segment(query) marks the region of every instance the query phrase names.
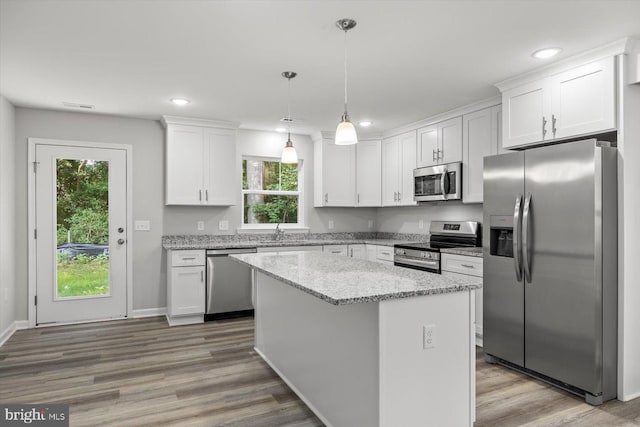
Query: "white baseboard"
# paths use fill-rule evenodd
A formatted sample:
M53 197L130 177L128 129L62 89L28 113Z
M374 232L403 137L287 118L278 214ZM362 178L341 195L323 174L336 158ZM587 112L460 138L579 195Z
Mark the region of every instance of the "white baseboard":
M16 330L28 329L28 321L24 320L19 321L15 321L8 326L4 331L0 332L0 347L14 334Z
M203 313L198 315L175 316L173 317L165 316L169 326L173 326L188 325L195 324L204 323L204 317Z
M166 315L166 307L159 307L161 308L140 309L132 310L131 318L138 318L151 317L162 316Z
M627 402L633 400L637 398L640 398L640 392L636 392L638 393L634 393L626 395L621 397L619 395L618 400L625 402Z

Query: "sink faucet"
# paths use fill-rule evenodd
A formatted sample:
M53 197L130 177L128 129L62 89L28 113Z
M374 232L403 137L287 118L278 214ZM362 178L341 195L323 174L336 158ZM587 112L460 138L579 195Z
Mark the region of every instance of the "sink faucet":
M274 232L273 238L275 239L273 240L280 240L281 236L284 234L284 230L280 229L280 223L278 223Z

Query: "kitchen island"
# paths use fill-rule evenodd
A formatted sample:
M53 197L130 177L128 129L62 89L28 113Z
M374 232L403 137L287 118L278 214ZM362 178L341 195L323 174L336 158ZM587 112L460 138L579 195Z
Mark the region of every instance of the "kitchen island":
M460 278L448 278L435 274L318 252L292 252L283 254L244 254L230 256L254 270L254 305L256 310L255 349L327 426L455 426L472 425L475 415L475 394L474 297L479 285Z

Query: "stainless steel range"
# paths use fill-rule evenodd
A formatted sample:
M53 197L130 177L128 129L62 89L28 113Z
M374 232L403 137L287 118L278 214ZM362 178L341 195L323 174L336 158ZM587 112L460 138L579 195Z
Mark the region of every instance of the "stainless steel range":
M480 223L473 221L432 221L430 225L430 242L426 243L420 243L398 244L394 245L394 265L441 274L440 251L442 248L465 247L477 247L482 246L481 238Z

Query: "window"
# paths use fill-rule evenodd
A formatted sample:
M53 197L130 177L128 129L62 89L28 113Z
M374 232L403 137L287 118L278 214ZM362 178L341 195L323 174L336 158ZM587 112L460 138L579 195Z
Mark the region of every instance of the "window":
M278 159L250 158L243 158L242 165L243 225L280 224L302 225L302 219L300 210L301 200L299 167L301 163L297 165L285 164L280 163Z

